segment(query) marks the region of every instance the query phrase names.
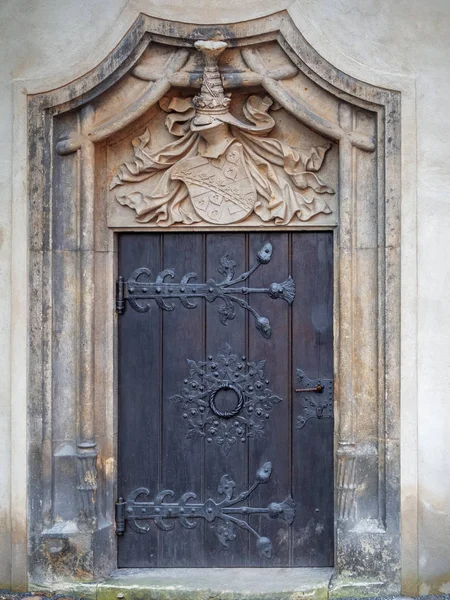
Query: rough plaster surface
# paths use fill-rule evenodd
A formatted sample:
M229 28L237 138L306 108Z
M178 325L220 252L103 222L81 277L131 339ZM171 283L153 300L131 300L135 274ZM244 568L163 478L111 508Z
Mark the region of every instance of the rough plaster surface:
M26 353L26 305L22 295L27 286L25 203L20 203L22 173L16 169L23 154L23 129L13 123L13 116L20 114L22 98L19 90L41 91L65 84L99 63L119 41L139 13L194 22L227 22L257 17L289 6L289 11L301 32L322 56L346 73L377 85L398 89L403 92L402 175L402 427L403 571L405 593L448 593L450 582L450 555L447 548L450 530L450 461L447 442L450 418L447 379L449 369L450 321L448 306L450 275L447 244L450 234L450 163L448 159L450 71L450 4L445 0L431 2L374 0L364 3L354 0L307 0L300 2L217 2L177 0L170 2L152 1L98 0L94 2L9 0L0 9L2 60L0 67L0 179L2 183L0 237L1 312L0 317L0 469L0 587L23 584L25 576L26 483L24 434Z

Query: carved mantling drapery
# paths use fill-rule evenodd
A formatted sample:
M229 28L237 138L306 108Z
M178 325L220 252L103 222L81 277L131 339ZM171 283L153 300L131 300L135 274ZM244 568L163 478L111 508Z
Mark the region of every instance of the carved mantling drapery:
M194 45L205 55L205 66L200 94L193 98L173 98L169 103L167 97L159 102L161 108L168 113L165 123L169 133L180 138L160 148L152 149L151 134L148 127L143 135L133 140L134 162L121 165L111 183L111 189L133 183L133 190L116 196L117 201L134 209L140 223L156 221L159 226L170 226L177 222L189 225L203 221L218 225L224 225L242 221L254 211L264 223L271 222L278 225L287 225L295 218L304 222L320 213L332 213L324 197L307 198L300 192L309 189L318 194L334 194L334 190L321 182L317 175L330 144L312 147L308 153L304 153L268 135L276 124L269 111L281 108L268 96L249 95L242 106L247 123L242 122L229 112L231 98L225 95L217 62L220 55L228 45L224 42L198 42ZM285 173L285 178L278 174L279 170ZM149 182L146 191L143 182Z
M165 228L260 228L335 229L335 293L336 536L335 575L330 594L399 594L399 447L398 443L399 319L399 95L352 79L325 62L306 42L284 12L254 21L214 27L165 22L142 15L116 49L98 68L58 90L29 97L29 180L30 316L29 414L30 532L29 581L43 586L75 576L91 578L110 573L116 566L114 523L115 479L115 321L113 302L116 231Z

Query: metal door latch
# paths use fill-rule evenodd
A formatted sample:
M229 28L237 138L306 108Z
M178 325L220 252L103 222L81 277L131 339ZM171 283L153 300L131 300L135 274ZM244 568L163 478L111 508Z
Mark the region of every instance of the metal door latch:
M296 375L297 381L304 387L296 388L294 392L302 394L300 398L302 405L301 413L297 416L297 429L303 428L308 421L313 418L320 419L333 418L334 388L333 379L311 379L300 369L296 369ZM313 396L320 393L321 397Z
M308 392L323 393L324 389L324 386L320 384L319 384L315 386L317 387L311 388L299 388L295 389L295 393Z

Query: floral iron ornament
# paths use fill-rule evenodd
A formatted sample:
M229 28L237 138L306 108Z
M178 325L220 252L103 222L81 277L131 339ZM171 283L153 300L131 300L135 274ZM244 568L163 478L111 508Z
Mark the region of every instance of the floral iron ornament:
M256 538L256 547L261 556L272 559L272 543L270 539L261 535L244 520L236 515L268 515L271 519L280 518L291 525L295 517L295 502L290 496L283 502L273 502L264 508L237 506L246 500L260 484L268 483L273 468L270 462L266 462L256 473L255 480L249 489L234 497L235 483L227 473L222 476L219 483L218 493L225 498L218 502L210 498L203 503L189 502L196 499L196 494L192 492L184 493L177 503L164 502L165 497L174 497L174 492L170 490L160 491L152 502L137 501L138 496L149 496L150 492L147 488L138 488L131 493L126 502L121 497L116 505L116 534L123 535L127 522L133 531L144 534L150 531L149 521L153 521L158 528L164 531L169 531L175 528L174 519L178 520L182 527L189 529L195 528L200 518L208 522L221 543L226 547L237 538L236 527L246 530ZM220 525L214 522L221 521Z
M240 357L232 352L230 347L228 343L216 357L209 356L207 361L196 362L188 359L189 371L189 378L184 380L184 387L180 394L174 396L170 399L182 408L184 417L188 424L187 438L204 437L208 443L214 442L222 448L222 452L227 455L238 441L245 443L250 438L263 438L265 434L264 421L269 418L273 406L281 402L281 398L273 394L268 387L269 381L264 375L265 360L254 362L247 361L245 356ZM221 410L217 406L217 395L222 391L227 391L231 397L235 396L235 405Z
M168 114L164 124L174 140L162 147L154 147L149 129L133 140L134 160L123 163L117 170L110 183L110 189L123 189L115 197L118 202L135 210L137 221L141 223L153 222L162 227L177 224L207 223L221 225L241 222L255 213L262 222L286 225L294 221L306 221L321 213L328 214L332 212L323 194L335 194L334 190L319 179L318 175L331 143L313 147L305 152L268 135L277 125L271 113L281 107L268 96L249 95L244 104L243 111L246 121L240 120L230 112L231 98L225 93L218 63L220 55L227 47L226 42L198 41L194 46L202 53L205 65L200 93L193 98L164 97L159 102L160 108Z
M259 314L243 297L253 294L267 294L273 299L283 299L291 306L295 296L295 285L291 275L283 283L272 283L267 287L255 288L238 285L245 282L261 265L266 264L270 261L273 249L271 243L266 243L257 254L255 264L247 271L235 278L235 269L236 263L227 255L223 256L218 271L226 277L220 283L210 278L204 283L193 283L198 279L198 275L192 272L184 275L179 283L166 282L167 276L174 280L175 274L172 269L165 269L158 274L155 281L151 281L151 271L145 267L137 269L126 282L121 276L117 282L116 308L119 314L123 313L127 301L134 310L141 312L149 312L151 305L147 300L154 300L161 310L170 311L174 310L175 306L172 302L165 300L178 298L185 308L193 309L197 307L196 298L202 298L211 303L217 300L223 301L218 307L219 319L225 325L236 316L235 304L251 313L255 319L257 328L265 338L269 338L272 332L269 319Z

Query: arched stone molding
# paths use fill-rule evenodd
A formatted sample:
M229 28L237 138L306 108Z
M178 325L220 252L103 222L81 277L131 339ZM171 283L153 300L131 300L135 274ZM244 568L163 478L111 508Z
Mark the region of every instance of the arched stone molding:
M399 321L400 222L399 211L400 167L399 140L400 94L365 84L336 70L310 47L284 11L268 17L231 25L196 26L141 16L116 49L98 67L81 78L55 91L29 96L29 208L30 322L29 407L29 504L30 582L51 586L53 581L104 576L115 568L114 504L115 498L115 318L113 304L115 269L114 231L126 229L153 229L158 223L137 223L129 206L111 212L114 200L108 189L113 174L110 146L120 147L144 132L147 121L159 110L157 102L175 89L193 91L201 85L195 70L195 41L213 39L227 41L230 62L243 58L245 69L224 71L225 88L266 93L311 137L331 142L333 155L327 174L333 179L333 164L336 170L332 211L295 224L295 228L335 229L336 513L335 574L330 591L334 595L398 593L400 585L399 482ZM266 68L271 58L281 57L292 71L283 81L282 67ZM159 73L146 67L156 55L165 58ZM243 221L243 226L252 228L272 225Z

